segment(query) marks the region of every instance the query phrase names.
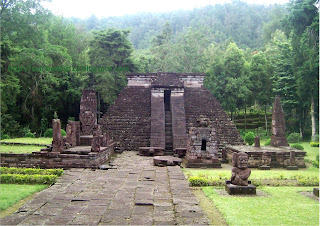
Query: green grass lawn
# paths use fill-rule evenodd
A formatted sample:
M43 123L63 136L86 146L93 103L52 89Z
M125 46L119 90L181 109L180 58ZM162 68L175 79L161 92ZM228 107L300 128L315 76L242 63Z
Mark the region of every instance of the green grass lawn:
M0 210L4 210L21 200L31 195L48 187L47 185L27 185L7 184L1 184L0 197Z
M21 138L5 139L1 140L1 142L5 142L20 143L36 144L40 144L47 145L52 143L52 138L32 138L25 137Z
M251 169L251 174L250 179L294 179L302 177L315 177L319 178L319 169L314 167L309 167L311 168L304 169L300 169L297 171L291 171L283 169L260 170L258 169ZM215 178L230 179L231 175L231 169L222 169L224 168L216 169L194 169L186 168L182 170L184 171L184 173L188 176L212 177Z
M270 195L267 196L253 197L243 197L223 196L217 193L217 188L211 187L203 187L203 190L206 196L210 198L225 218L228 225L319 225L319 202L300 194L299 191L312 191L312 187L266 187L258 188Z
M305 157L306 160L312 160L312 161L316 160L316 155L320 154L319 153L319 147L311 147L309 142L300 142L302 143L298 143L300 144L304 147L304 151L308 152L307 153Z
M24 154L31 153L35 151L40 151L40 149L45 148L45 146L41 146L29 145L25 146L13 145L4 145L2 144L0 148L0 153L7 153Z

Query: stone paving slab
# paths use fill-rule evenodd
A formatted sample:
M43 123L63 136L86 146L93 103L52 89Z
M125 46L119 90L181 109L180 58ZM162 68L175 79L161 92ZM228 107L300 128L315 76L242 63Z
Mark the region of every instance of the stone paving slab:
M75 169L66 170L64 174L57 183L35 195L33 199L28 202L12 215L1 219L1 225L129 225L208 225L209 223L191 190L179 166L158 167L153 165L152 157L139 156L136 152L124 152L112 161L113 169L105 170Z

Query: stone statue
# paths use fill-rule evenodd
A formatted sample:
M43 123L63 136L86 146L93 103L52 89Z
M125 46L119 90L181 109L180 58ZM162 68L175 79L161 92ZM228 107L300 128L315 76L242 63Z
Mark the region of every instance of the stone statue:
M52 149L53 152L60 152L64 150L64 144L63 139L61 133L61 128L60 119L53 119L52 122L53 132Z
M233 166L231 179L231 183L235 185L244 186L248 186L248 179L251 173L251 171L248 167L248 155L245 153L239 152L241 153L233 153L233 157L232 162Z

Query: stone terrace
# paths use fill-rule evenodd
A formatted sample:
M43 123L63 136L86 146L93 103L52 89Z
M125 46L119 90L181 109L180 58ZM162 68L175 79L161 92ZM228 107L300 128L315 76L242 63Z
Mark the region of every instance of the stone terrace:
M153 166L151 157L146 157L138 156L136 152L124 152L113 161L113 168L106 171L100 170L93 171L88 169L76 169L66 170L65 173L56 184L41 192L19 209L16 213L1 220L2 225L14 224L23 225L31 224L42 225L55 225L78 224L93 225L104 224L123 225L127 224L136 225L144 225L161 224L172 225L176 224L180 225L184 224L193 225L210 224L201 209L181 170L178 166L160 167Z

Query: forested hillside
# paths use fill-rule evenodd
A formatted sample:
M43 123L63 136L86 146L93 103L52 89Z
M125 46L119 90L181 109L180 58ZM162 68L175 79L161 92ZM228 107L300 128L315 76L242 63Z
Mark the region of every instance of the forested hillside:
M265 126L270 122L270 110L275 95L280 95L286 116L287 132L299 132L307 138L318 133L319 105L319 14L314 0L292 0L288 5L253 5L238 1L229 4L210 6L187 11L176 11L164 13L147 13L99 19L93 16L85 20L59 17L44 9L37 0L1 0L1 135L20 136L30 131L40 135L48 128L55 112L65 124L69 117L78 118L81 91L86 87L97 89L99 96L99 111L104 112L126 84L125 73L130 72L200 72L206 74L205 85L219 101L232 118L241 111L246 125L246 113L259 110L265 114ZM124 67L127 71L117 70Z
M152 38L160 33L167 21L171 25L173 38L176 43L180 35L186 32L190 29L199 31L205 35L210 42L216 42L220 43L231 37L242 49L248 48L258 49L264 46L265 40L271 34L263 33L263 26L275 17L284 15L286 10L284 5L275 5L269 6L250 4L239 1L234 1L234 3L221 5L207 6L202 8L198 8L191 11L176 11L164 13L142 13L134 15L128 15L120 17L109 17L98 20L94 15L84 21L77 18L70 18L74 24L82 26L87 30L99 30L109 28L113 28L130 29L129 39L133 44L135 49L146 49L150 47Z

